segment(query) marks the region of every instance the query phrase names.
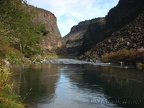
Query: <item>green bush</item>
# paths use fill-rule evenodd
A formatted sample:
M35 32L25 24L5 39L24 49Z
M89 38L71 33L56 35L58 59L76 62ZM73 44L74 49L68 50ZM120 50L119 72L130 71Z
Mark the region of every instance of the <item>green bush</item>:
M47 31L45 27L43 23L42 25L41 23L39 31L37 31L37 34L42 34L42 36L45 36L50 33L48 30Z
M36 54L42 55L43 53L43 52L39 46L35 46L27 48L24 52L25 57L29 57L28 58L34 55L38 55Z
M136 65L136 66L138 70L142 70L143 68L143 64L140 62L139 61Z
M33 55L30 57L31 61L36 62L41 62L42 60L42 56L37 54L35 55Z
M0 57L1 59L5 59L5 58L12 64L22 64L23 62L23 55L16 49L8 45L4 45L6 46L0 47Z
M8 60L10 63L14 64L18 63L19 64L23 63L22 62L20 58L15 52L11 51L10 51L8 52L7 52L5 56Z
M41 62L43 60L40 58L36 58L35 61L37 62Z

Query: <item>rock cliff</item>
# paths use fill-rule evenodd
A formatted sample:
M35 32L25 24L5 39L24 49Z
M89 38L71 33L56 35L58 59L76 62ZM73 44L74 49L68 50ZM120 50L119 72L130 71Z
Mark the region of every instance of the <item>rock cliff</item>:
M95 18L95 19L83 21L72 27L70 33L67 34L63 39L64 43L65 42L68 53L72 55L78 55L79 52L83 43L83 37L86 31L89 27L89 25L92 25L94 23L98 24L99 27L99 23L105 19L103 18Z
M124 48L125 49L135 48L136 49L144 46L144 37L143 33L144 31L143 27L144 23L144 18L143 14L144 10L144 0L120 0L116 7L115 7L110 10L105 18L100 18L91 23L90 23L85 27L82 26L78 24L78 25L73 27L71 31L66 37L66 44L68 49L70 53L75 52L76 52L80 55L81 54L86 54L85 56L89 55L93 58L101 57L104 53L114 51L116 51ZM74 46L78 45L79 47L77 48ZM72 34L77 33L75 36ZM83 33L79 34L78 33L82 32ZM81 31L85 30L84 32Z
M97 58L101 58L103 54L108 53L113 51L114 52L115 52L122 49L139 49L143 47L144 47L144 10L136 19L129 23L124 26L115 32L112 33L111 36L102 41L98 43L89 51L84 54L86 55L81 56L80 59L84 59L89 61L90 60L94 60L94 62Z
M106 23L102 26L100 30L97 30L97 24L89 26L89 27L85 34L84 35L82 47L80 53L81 54L82 54L93 47L98 43L107 38L111 36L111 34L115 32L121 28L122 27L134 20L137 16L143 12L144 8L144 0L120 0L117 6L113 8L109 11L107 16L105 18Z
M38 8L33 6L27 5L28 9L28 11L34 14L33 19L32 19L34 23L44 24L42 25L44 25L46 30L50 32L45 36L42 37L42 39L41 46L44 51L48 53L51 52L61 52L58 50L61 50L62 46L62 44L61 35L57 26L57 20L54 14L50 12L43 9Z

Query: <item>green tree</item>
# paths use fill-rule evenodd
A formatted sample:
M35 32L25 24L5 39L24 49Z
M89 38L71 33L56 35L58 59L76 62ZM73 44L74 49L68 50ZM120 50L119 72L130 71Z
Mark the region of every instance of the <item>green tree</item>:
M12 41L11 41L14 46L23 54L25 54L26 50L29 50L31 52L35 52L36 49L34 49L35 46L39 46L38 45L41 40L41 35L40 35L36 33L40 28L41 27L37 24L32 23L31 18L29 14L25 12L24 12L20 14L19 18L17 17L18 19L16 20L18 20L13 27L12 27L14 31L15 31L13 35L14 35L14 37Z
M32 21L32 17L29 12L28 12L26 8L27 8L26 4L22 4L22 2L25 3L25 1L21 0L1 0L0 3L0 39L2 40L6 40L5 42L9 43L17 49L23 54L26 56L31 56L29 55L41 52L39 45L42 36L36 32L40 31L40 29L42 29L42 26L38 24L34 24ZM47 31L42 31L40 32L45 32L41 35L44 35L48 33Z

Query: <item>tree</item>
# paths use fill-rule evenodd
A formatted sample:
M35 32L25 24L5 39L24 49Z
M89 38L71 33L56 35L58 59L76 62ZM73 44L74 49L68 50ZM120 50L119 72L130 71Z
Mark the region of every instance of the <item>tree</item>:
M14 35L13 41L10 43L14 43L12 44L18 49L19 49L22 54L25 54L26 51L24 50L28 50L33 52L34 50L34 46L37 46L41 40L41 35L40 35L36 33L40 28L41 27L37 24L32 23L31 18L29 14L25 12L21 12L20 16L16 17L18 18L17 20L19 21L16 21L15 25L12 26L13 30L15 31L13 35Z
M21 3L26 1L20 0L1 0L0 3L0 39L1 39L5 40L3 38L9 42L6 43L9 43L14 47L20 51L20 52L26 56L31 56L29 55L41 52L40 49L39 45L42 36L36 32L40 31L42 32L42 35L44 35L48 33L48 31L42 31L41 30L43 27L42 26L38 24L34 24L32 21L32 17L28 11L27 10L26 4Z

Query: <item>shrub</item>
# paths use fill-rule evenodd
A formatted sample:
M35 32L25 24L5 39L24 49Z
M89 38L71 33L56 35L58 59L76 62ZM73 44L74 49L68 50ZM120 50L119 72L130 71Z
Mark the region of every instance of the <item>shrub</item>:
M42 60L42 56L37 54L35 55L33 55L30 57L31 61L36 62L41 62Z
M38 54L42 55L43 53L43 52L39 46L35 46L27 48L24 52L25 57L29 57L28 58L34 55Z
M21 63L20 59L16 53L12 51L9 51L8 54L7 52L5 57L8 59L9 62L13 64L17 63Z
M21 103L18 95L16 95L12 92L13 86L13 84L10 84L8 83L9 81L10 70L9 69L5 67L0 64L0 108L24 108L24 107Z
M85 52L86 57L87 56L90 56L91 52L92 51L89 51Z
M13 64L21 64L22 62L23 55L16 49L8 45L4 45L6 46L0 47L0 58L3 58L1 59L6 58L7 58L8 61Z
M102 57L102 61L105 62L110 62L110 54L109 53L105 53Z
M144 63L144 48L141 48L139 49L133 53L131 57L132 57L132 58L135 62L139 62Z
M138 70L142 70L143 68L143 64L140 62L139 61L136 65L136 67Z
M102 57L102 61L105 62L114 62L123 61L127 63L135 64L136 62L140 62L144 63L144 49L140 48L142 49L135 50L137 49L129 49L131 50L123 49L115 52L105 53Z

